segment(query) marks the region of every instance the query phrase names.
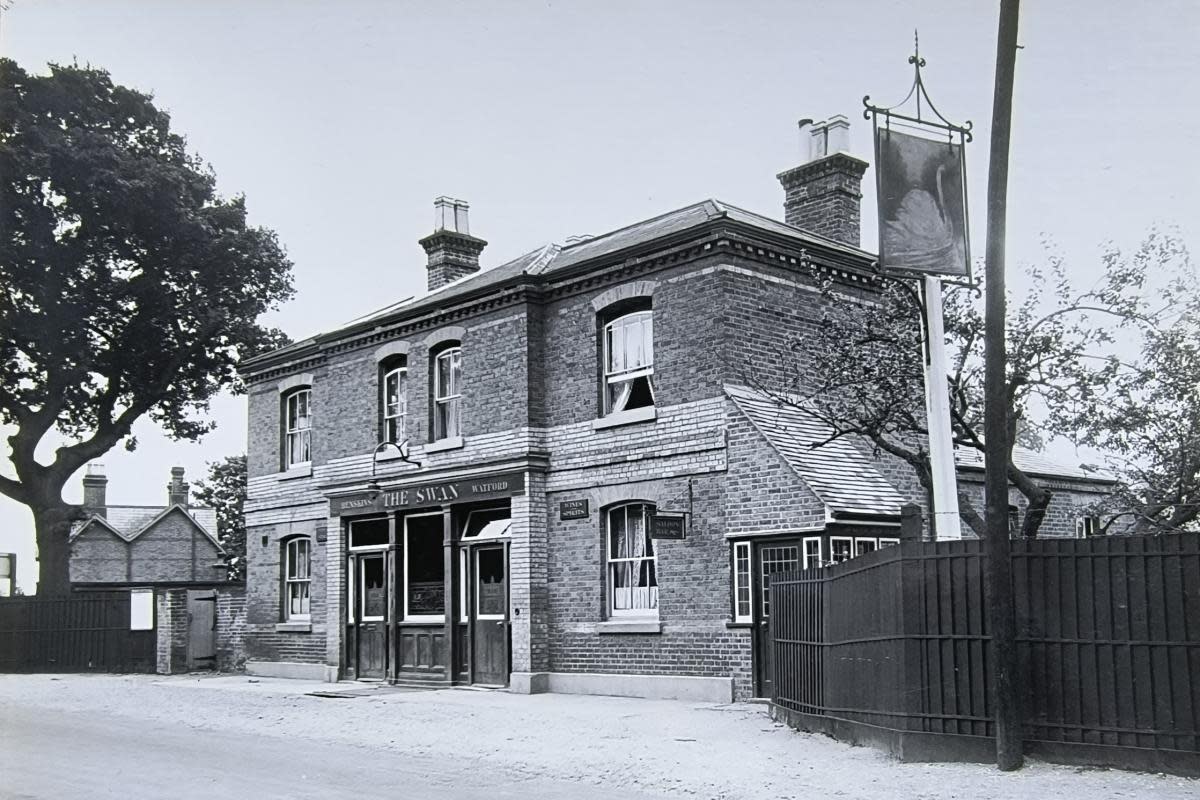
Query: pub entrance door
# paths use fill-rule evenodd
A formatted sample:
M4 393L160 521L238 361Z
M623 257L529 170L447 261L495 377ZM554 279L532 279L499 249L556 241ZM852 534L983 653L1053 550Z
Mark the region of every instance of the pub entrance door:
M505 686L509 683L510 663L510 638L508 590L508 561L506 544L473 546L472 592L470 597L471 659L472 683L491 686Z
M756 696L761 697L771 697L773 688L773 644L770 620L770 576L775 573L796 571L801 568L801 549L799 540L774 541L758 544L755 573L755 589L753 596L758 598L754 642L754 660L756 676Z
M350 574L354 576L352 583L355 636L353 658L355 662L355 676L359 679L384 680L387 663L387 609L386 552L365 552L352 555L350 561Z

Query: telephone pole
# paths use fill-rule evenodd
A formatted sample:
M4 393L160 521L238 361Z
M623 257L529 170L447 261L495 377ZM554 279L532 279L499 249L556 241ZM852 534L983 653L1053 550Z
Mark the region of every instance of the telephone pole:
M1006 208L1012 103L1017 45L1019 0L1001 0L998 35L987 200L987 236L985 262L985 469L987 568L985 578L991 634L991 695L994 718L997 766L1004 771L1019 769L1024 761L1019 698L1016 682L1016 630L1008 515L1009 407L1006 388L1006 353L1005 246Z

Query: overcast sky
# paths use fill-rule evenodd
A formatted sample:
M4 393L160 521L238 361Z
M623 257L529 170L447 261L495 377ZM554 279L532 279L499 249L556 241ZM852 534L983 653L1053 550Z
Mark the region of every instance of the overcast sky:
M890 106L904 97L911 82L912 30L919 29L927 86L943 115L973 122L976 136L967 153L973 251L983 254L985 193L998 2L648 2L291 2L192 0L157 2L11 0L0 21L0 50L30 72L72 59L110 70L116 82L152 93L193 149L213 165L223 194L245 193L253 222L276 230L295 264L296 298L269 320L298 339L424 289L424 257L416 241L433 230L432 198L447 194L470 202L472 233L490 242L481 259L487 267L573 234L596 234L709 197L782 218L782 193L774 175L800 162L796 120L844 114L851 120L852 151L865 158L871 153L869 124L862 119L862 97ZM1013 120L1008 247L1011 271L1038 257L1044 233L1060 242L1079 281L1095 274L1098 245L1108 238L1131 248L1152 224L1176 224L1193 247L1200 243L1200 133L1196 106L1200 56L1200 2L1142 2L1024 2ZM198 444L169 443L147 422L136 427L139 449L105 456L110 503L165 503L169 467L182 464L194 481L208 463L245 450L245 402L228 397L212 407L220 428ZM22 507L0 497L0 549L19 553L21 584L34 583L32 520ZM875 242L873 172L864 184L864 242ZM77 475L65 497L82 498Z

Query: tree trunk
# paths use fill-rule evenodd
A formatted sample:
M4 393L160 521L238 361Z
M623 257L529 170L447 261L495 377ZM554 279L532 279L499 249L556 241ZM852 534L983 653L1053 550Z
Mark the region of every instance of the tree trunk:
M70 591L69 558L70 554L69 536L72 521L81 517L81 508L63 503L34 509L36 539L38 548L39 578L37 592L39 596L65 594Z

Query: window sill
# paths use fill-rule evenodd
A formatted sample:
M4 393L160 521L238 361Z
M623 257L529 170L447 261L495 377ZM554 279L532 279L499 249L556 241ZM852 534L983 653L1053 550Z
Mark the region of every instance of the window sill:
M662 634L662 623L658 620L632 620L611 620L598 623L595 631L600 634Z
M276 623L275 628L275 632L304 633L310 633L312 629L311 621L291 621Z
M746 621L737 621L727 620L724 625L728 629L748 629L754 627L754 623Z
M450 437L438 440L425 445L423 453L427 455L429 454L463 448L465 444L464 438L460 436L455 437Z
M599 430L643 422L656 420L657 415L655 406L644 407L610 414L592 421L592 430Z
M278 474L278 480L288 480L306 477L311 477L312 473L312 465L310 463L291 467Z

